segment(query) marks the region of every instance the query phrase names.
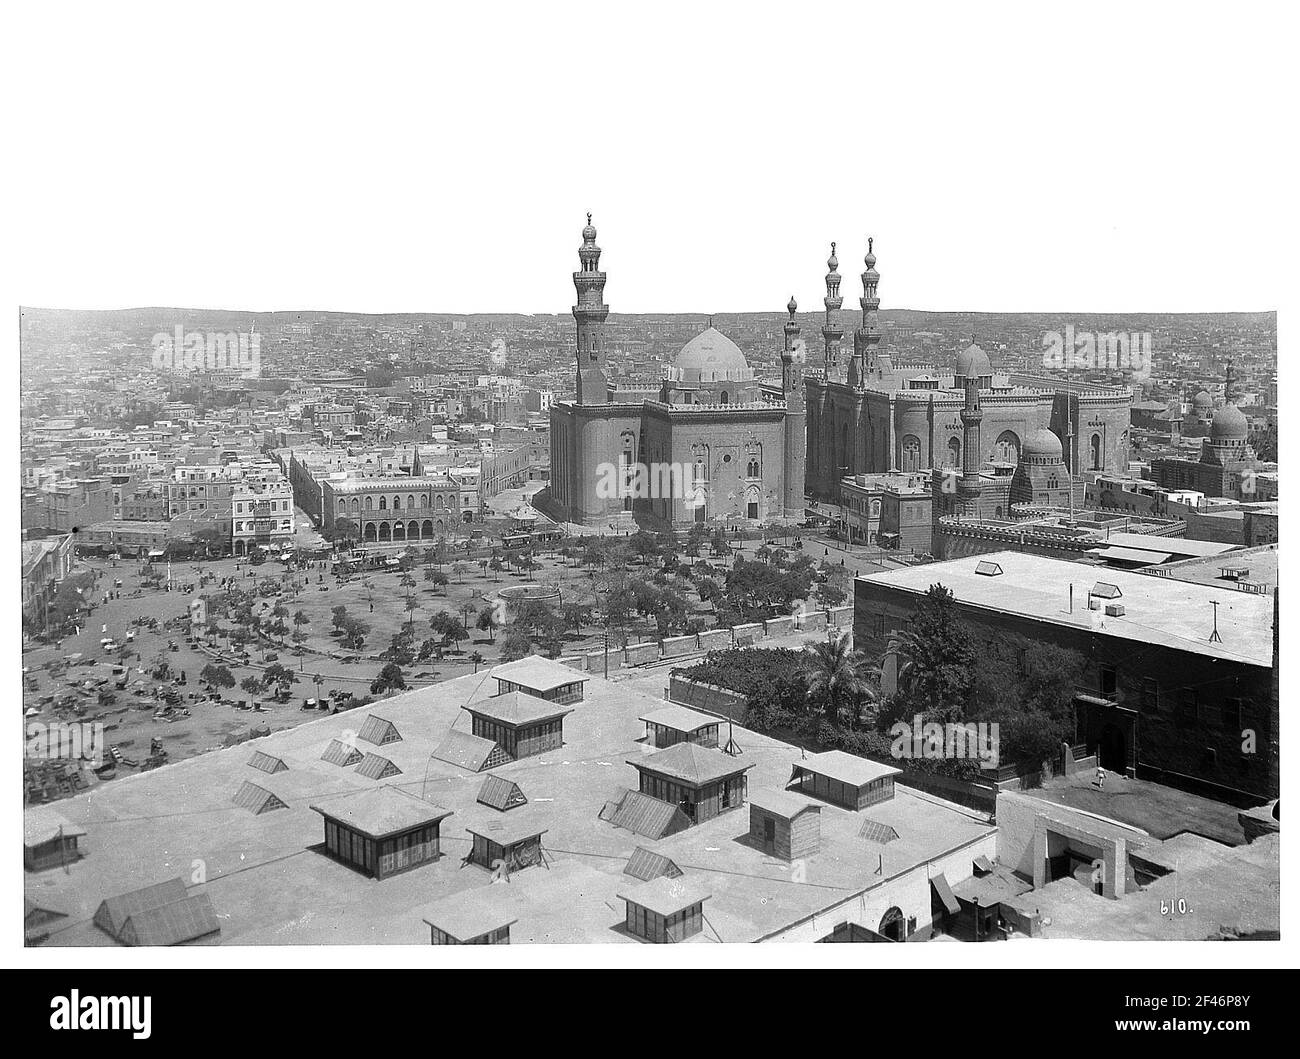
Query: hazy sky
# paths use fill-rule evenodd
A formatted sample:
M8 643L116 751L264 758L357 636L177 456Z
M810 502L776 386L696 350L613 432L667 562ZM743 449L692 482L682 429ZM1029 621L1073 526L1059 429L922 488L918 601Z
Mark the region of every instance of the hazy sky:
M883 306L953 310L1259 310L1276 308L1284 286L1279 270L1295 176L1279 152L1295 132L1289 78L1295 41L1242 5L1075 4L1069 13L1015 5L618 4L463 4L469 14L384 5L230 4L178 12L173 5L89 6L78 14L34 4L8 61L18 128L8 160L20 209L11 243L22 304L68 307L163 305L259 309L568 312L584 213L594 211L613 311L779 311L793 292L804 310L818 308L830 239L838 239L846 310L855 311L867 234L875 235Z

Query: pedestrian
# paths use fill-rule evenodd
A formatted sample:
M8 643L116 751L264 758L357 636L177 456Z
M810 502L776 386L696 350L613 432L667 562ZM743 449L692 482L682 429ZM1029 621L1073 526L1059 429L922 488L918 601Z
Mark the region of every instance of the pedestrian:
M1104 790L1105 769L1098 763L1096 775L1096 782L1099 790Z

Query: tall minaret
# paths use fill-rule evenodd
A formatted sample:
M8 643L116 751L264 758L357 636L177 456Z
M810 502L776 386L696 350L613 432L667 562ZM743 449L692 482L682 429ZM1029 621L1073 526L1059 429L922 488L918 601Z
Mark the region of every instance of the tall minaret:
M822 331L825 345L825 377L827 381L842 381L839 366L839 348L843 333L833 315L841 309L843 300L839 293L840 276L837 271L836 242L831 243L831 254L827 262L826 288L827 294L824 300L826 315Z
M1225 373L1224 402L1224 406L1235 404L1236 398L1236 375L1232 360L1228 361L1226 367Z
M794 347L801 331L795 319L797 304L792 295L787 307L789 318L784 325L784 347L781 355L782 373L782 387L787 409L784 422L783 504L786 517L799 516L803 513L806 460L806 411L803 378L803 353Z
M603 303L603 291L607 275L599 269L600 248L595 243L597 233L591 222L592 214L587 212L587 224L582 233L583 243L579 250L581 270L572 274L577 296L577 304L571 309L577 325L577 404L608 404L608 381L605 370L605 324L609 307Z
M877 313L880 303L877 294L879 275L875 268L876 258L873 251L873 238L868 237L868 251L864 259L866 269L861 275L864 296L858 300L862 310L862 321L854 336L854 353L847 382L852 386L862 388L867 375L875 370L875 359L881 336L878 328Z
M980 468L981 464L980 445L980 426L983 416L979 395L979 379L968 375L965 380L965 403L960 415L963 426L962 457L963 474L958 484L958 494L964 507L972 512L981 490Z

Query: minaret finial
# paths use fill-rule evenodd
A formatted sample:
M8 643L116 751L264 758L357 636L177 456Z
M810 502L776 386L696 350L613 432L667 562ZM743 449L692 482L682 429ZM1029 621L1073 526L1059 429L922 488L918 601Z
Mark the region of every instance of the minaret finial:
M586 216L588 225L592 223L592 212L587 210Z

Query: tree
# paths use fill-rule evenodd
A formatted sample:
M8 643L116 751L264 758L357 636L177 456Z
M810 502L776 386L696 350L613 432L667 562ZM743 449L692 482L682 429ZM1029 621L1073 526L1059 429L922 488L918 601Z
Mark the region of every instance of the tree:
M370 686L370 693L379 694L389 690L403 690L406 686L405 680L400 667L395 662L386 663Z
M455 562L452 566L452 572L457 583L461 582L465 574L469 572L469 567L466 563L460 562Z
M492 571L494 584L499 582L501 572L503 568L502 563L499 557L493 555L488 564L488 568Z
M269 688L274 685L278 691L283 692L297 682L297 675L291 670L277 662L270 665L264 670L261 681L263 688Z
M473 665L473 672L477 674L477 668L486 661L485 656L480 652L476 650L470 654L469 659Z
M958 617L953 593L941 584L933 584L919 603L899 641L899 654L902 661L899 671L900 688L899 705L928 715L928 719L944 722L961 720L972 697L976 667L976 655L969 633Z
M340 604L333 607L331 611L333 629L340 631L343 630L349 618L346 606Z
M200 680L212 687L218 689L229 688L235 686L235 680L229 669L223 665L208 663L201 670L199 676Z
M257 696L264 690L261 682L256 676L247 676L240 683L241 689L251 696Z
M809 698L820 705L828 721L838 727L842 715L847 712L850 718L851 727L856 727L860 704L863 698L875 702L876 695L865 675L862 657L852 650L849 635L843 634L837 637L813 644L808 648L801 670L807 684Z
M501 661L511 661L528 656L531 652L531 645L528 635L521 629L511 627L503 639L501 650Z
M446 574L438 570L431 568L426 568L424 575L424 580L436 589L439 588L446 590L449 580Z
M493 610L489 609L485 609L479 613L475 626L478 630L487 632L490 643L494 642L494 632L497 626L497 622Z
M828 581L819 585L816 590L817 600L825 607L832 608L841 605L846 597L846 591Z

